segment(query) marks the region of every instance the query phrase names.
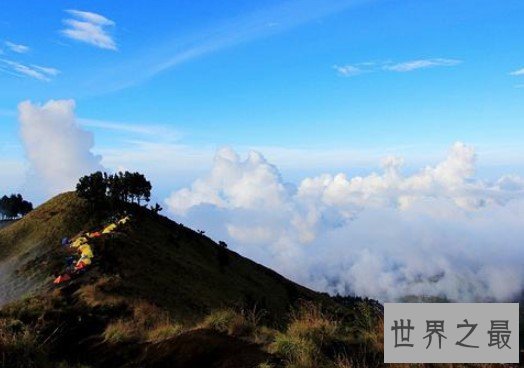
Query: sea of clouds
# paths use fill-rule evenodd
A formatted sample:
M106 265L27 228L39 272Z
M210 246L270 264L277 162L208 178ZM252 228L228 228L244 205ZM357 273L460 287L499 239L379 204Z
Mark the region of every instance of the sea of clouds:
M474 178L476 157L474 149L460 142L452 146L446 159L435 166L424 168L408 177L402 174L402 158L386 157L382 163L383 171L366 176L347 177L344 173L305 178L297 185L285 183L278 169L257 152L252 152L243 160L232 148L223 148L217 152L211 172L188 187L175 191L166 201L170 212L182 221L203 229L211 229L211 233L229 242L243 254L274 268L292 279L314 288L332 293L365 295L383 300L394 300L409 295L439 296L462 301L485 300L508 300L519 297L524 285L524 179L508 175L490 183Z
M231 148L218 149L211 171L187 187L175 190L165 201L167 213L175 219L193 227L205 230L215 239L226 241L231 248L307 286L332 293L365 295L389 302L408 295L440 296L460 301L487 300L505 301L521 297L524 285L524 179L516 176L504 176L497 180L488 182L475 177L476 155L473 148L459 142L453 144L446 159L435 165L422 168L414 174L404 175L402 169L403 159L396 157L386 157L382 163L382 171L365 176L349 177L343 173L307 177L296 184L286 182L276 166L267 161L261 153L252 151L244 159ZM94 142L92 134L82 129L74 117L74 101L62 100L39 105L24 101L18 106L21 134L27 157L38 183L52 193L72 189L78 177L101 168L101 157L92 153Z

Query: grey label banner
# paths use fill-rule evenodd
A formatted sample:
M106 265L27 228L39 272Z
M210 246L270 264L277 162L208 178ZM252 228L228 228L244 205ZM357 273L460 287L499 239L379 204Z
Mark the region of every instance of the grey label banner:
M384 308L384 363L519 363L519 303L385 303Z

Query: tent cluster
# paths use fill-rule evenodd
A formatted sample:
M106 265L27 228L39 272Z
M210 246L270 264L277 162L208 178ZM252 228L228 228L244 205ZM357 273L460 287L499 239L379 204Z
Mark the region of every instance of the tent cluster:
M91 244L94 239L113 233L119 226L124 225L131 219L127 216L117 221L109 223L101 231L87 232L71 240L67 238L62 239L62 246L70 250L78 256L69 255L66 259L67 268L65 273L57 277L54 281L55 284L59 284L71 280L72 276L77 275L85 271L86 268L91 265L94 257L93 248Z

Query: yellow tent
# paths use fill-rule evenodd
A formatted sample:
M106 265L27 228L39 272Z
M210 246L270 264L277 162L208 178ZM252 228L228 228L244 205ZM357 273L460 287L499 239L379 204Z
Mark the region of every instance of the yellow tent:
M93 254L91 246L88 244L83 244L78 248L81 253L82 257L94 258L92 257L94 256Z
M78 248L82 245L86 243L87 243L87 238L83 236L81 236L72 242L71 247L74 248Z
M117 228L117 224L111 223L113 224L111 224L107 226L102 230L102 234L107 234L112 232Z
M78 261L76 265L78 266L81 262L82 263L87 266L88 264L89 266L92 262L91 258L86 257L82 256Z

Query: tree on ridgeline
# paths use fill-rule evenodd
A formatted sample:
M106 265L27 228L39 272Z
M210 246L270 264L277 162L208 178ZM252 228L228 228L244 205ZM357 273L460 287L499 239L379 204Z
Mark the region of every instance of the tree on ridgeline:
M107 202L106 197L108 188L107 175L99 171L90 175L80 178L78 183L76 187L76 191L79 197L86 199L95 209L99 209L103 207Z
M132 204L136 203L138 206L142 206L142 201L149 202L151 194L152 186L143 174L136 172L133 173L126 171L113 174L98 172L80 178L76 188L77 194L88 201L96 208L102 208L104 204L109 204L114 210L120 210L127 204Z
M156 203L155 206L150 206L150 210L156 214L160 213L163 209L160 204Z
M2 219L14 219L25 216L28 213L33 210L33 206L31 202L24 200L21 194L13 194L10 196L4 195L0 200L0 215Z
M150 182L146 179L144 175L137 172L133 173L126 172L124 176L125 183L128 183L127 187L129 192L129 196L132 202L136 201L137 205L141 205L141 201L149 202L150 200L152 186Z

